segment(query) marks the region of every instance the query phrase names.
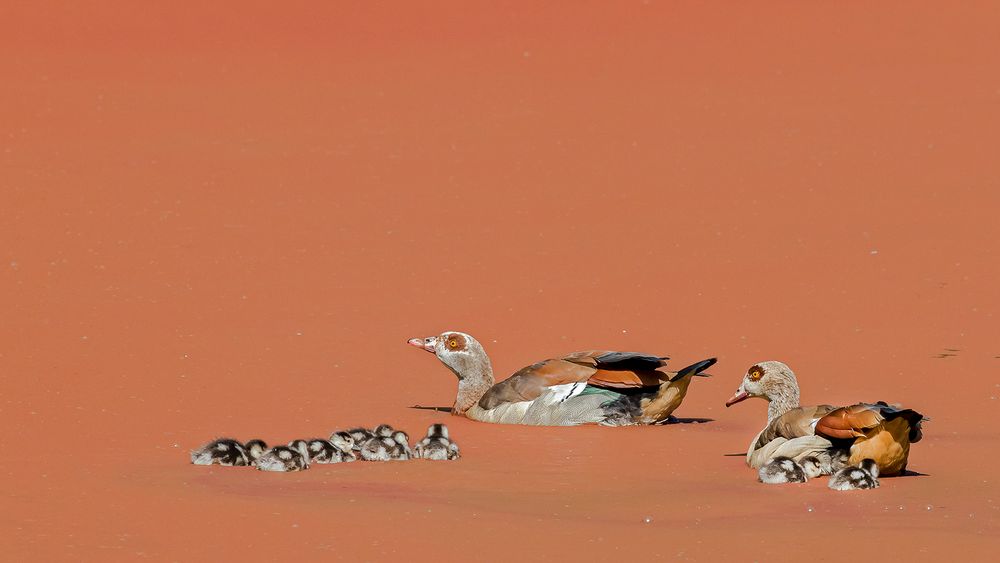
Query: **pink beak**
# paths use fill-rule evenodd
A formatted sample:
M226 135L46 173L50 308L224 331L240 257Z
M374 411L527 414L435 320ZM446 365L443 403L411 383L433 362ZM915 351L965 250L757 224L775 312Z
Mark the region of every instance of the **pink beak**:
M419 338L411 338L406 342L411 345L432 353L435 353L435 338L432 337L423 339Z
M749 394L744 390L740 390L732 397L728 400L725 404L727 408L733 405L749 398Z

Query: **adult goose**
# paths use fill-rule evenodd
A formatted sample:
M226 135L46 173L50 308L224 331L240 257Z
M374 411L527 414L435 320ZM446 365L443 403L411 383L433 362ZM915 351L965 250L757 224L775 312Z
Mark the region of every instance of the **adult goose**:
M664 423L685 397L692 376L698 375L717 361L713 358L701 361L676 372L667 371L665 357L630 352L598 351L577 352L560 358L544 360L522 369L500 383L495 383L491 362L481 344L470 335L460 332L446 332L438 336L409 339L409 344L432 353L458 377L458 391L451 413L489 423L561 426L592 424L615 426Z
M824 459L837 456L840 449L849 451L849 464L857 465L866 459L874 460L880 475L898 475L906 470L910 445L922 438L921 423L925 418L914 410L894 407L884 402L862 403L841 407L827 405L799 406L799 387L794 373L786 364L776 361L765 361L750 367L735 395L726 402L727 407L750 398L761 398L768 401L768 424L751 442L745 459L752 468L759 468L777 457L785 457L800 461L809 455Z

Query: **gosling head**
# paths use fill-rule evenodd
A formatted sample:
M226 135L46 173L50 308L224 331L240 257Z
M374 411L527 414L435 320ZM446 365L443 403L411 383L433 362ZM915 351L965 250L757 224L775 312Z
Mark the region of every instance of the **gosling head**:
M344 432L335 432L330 437L330 442L339 449L344 452L352 450L354 447L355 441L351 434Z
M254 439L246 442L245 447L247 454L252 464L257 461L267 448L267 444L263 441L258 439Z
M874 459L866 458L859 463L859 468L865 470L871 475L873 479L877 479L879 475L879 469L877 464Z
M820 459L814 456L808 456L802 459L801 459L799 463L807 477L811 479L816 478L824 474L823 465Z
M442 424L432 424L428 429L427 436L439 436L445 438L449 438L449 433L446 425Z

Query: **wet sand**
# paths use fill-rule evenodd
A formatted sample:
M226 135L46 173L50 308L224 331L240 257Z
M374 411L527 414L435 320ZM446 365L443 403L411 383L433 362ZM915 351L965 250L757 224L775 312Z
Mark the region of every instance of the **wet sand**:
M867 7L785 3L767 8L636 2L610 6L513 3L493 7L294 3L280 9L248 8L241 3L152 8L21 3L0 17L0 170L0 412L5 436L0 543L11 560L393 559L635 559L834 560L844 553L913 560L992 560L1000 543L997 410L1000 394L998 329L1000 85L999 9L992 5ZM679 366L715 355L714 378L695 381L677 416L711 418L713 422L623 429L502 427L476 423L410 405L450 406L456 381L437 361L404 342L448 329L465 330L485 343L500 376L541 358L593 347L665 353ZM805 403L898 402L933 417L910 457L911 476L884 480L876 492L835 493L821 481L786 487L761 486L739 456L766 418L762 401L723 408L747 366L764 359L782 359L797 371ZM448 422L465 455L459 463L348 464L285 475L187 465L187 450L219 435L280 441L383 421L418 435L431 422Z

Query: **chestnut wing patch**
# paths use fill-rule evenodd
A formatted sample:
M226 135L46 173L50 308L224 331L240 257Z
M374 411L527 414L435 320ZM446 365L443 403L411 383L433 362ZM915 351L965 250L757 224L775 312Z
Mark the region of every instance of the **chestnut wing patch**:
M866 436L868 431L881 425L886 421L902 417L908 421L910 428L910 440L914 442L919 440L920 423L924 418L921 414L911 409L900 409L889 405L882 400L874 404L860 403L836 409L819 420L816 425L816 433L833 439L852 439Z
M596 370L587 383L591 385L613 389L653 388L659 386L664 379L669 379L669 374L659 371L666 366L667 357L661 357L648 354L629 352L590 350L592 351L577 352L564 357L563 360L583 365L593 366Z
M494 385L479 401L480 408L491 409L501 404L511 402L530 401L536 399L549 387L571 383L586 382L598 371L591 367L563 360L554 359L543 361L521 369L509 378Z
M663 380L669 379L669 374L657 370L665 365L665 358L639 353L604 351L587 351L574 353L559 359L546 360L521 369L509 378L494 385L479 401L480 407L487 410L508 402L530 401L536 399L550 387L581 382L601 388L618 389L657 388Z

